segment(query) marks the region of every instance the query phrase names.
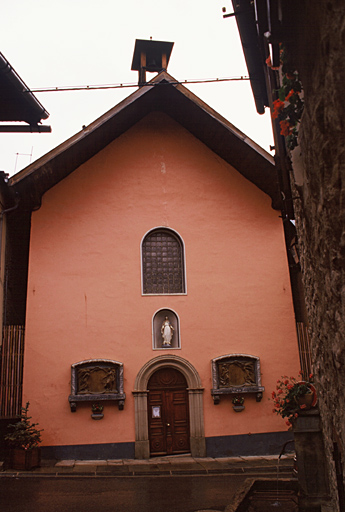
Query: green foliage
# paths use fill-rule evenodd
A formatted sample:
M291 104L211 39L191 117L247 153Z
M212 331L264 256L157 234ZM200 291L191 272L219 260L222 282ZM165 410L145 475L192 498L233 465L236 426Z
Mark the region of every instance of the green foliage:
M235 395L237 396L233 397L232 402L235 406L242 406L244 403L244 397L239 395Z
M311 383L303 381L298 381L293 377L284 376L277 380L276 391L272 392L271 400L273 400L274 404L273 412L287 419L287 424L290 425L293 420L297 417L300 411L306 408L306 404L299 405L298 400L307 394L312 393L312 387ZM311 374L308 378L312 378Z
M10 447L13 448L31 449L37 446L41 441L41 433L43 429L39 430L35 428L39 423L30 423L31 418L28 414L29 402L27 402L25 407L21 407L21 414L18 416L19 420L17 423L9 425L11 432L4 437Z
M304 108L303 91L302 85L297 71L291 67L285 48L281 45L281 52L280 56L282 77L281 82L281 87L277 90L278 98L273 103L273 107L272 118L280 120L281 135L286 136L286 145L292 151L298 144L298 134L299 126Z

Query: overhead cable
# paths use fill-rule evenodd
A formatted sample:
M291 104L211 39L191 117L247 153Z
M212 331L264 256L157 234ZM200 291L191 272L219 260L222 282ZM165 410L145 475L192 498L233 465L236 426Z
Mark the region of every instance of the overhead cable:
M86 90L103 90L108 89L129 88L138 87L138 83L123 83L115 84L93 85L65 86L38 88L32 89L29 91L33 93L52 92L77 91ZM173 81L151 82L140 84L143 87L151 87L169 85L178 85L193 84L225 82L234 81L239 81L250 80L249 76L242 76L238 77L222 78L198 79L190 79L182 81Z

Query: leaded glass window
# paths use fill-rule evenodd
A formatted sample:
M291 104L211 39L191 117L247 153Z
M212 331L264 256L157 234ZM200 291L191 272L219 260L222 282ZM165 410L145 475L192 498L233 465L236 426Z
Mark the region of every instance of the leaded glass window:
M142 245L142 264L143 294L166 294L185 293L184 261L183 246L182 242L178 235L172 231L164 228L158 228L148 233L144 239Z

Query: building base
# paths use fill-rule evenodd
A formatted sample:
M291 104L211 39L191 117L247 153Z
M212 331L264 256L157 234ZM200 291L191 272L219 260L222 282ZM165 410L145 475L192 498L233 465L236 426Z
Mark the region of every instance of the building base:
M223 436L206 438L206 457L262 456L269 455L279 455L281 452L285 443L293 439L292 433L288 432L275 432L271 433L252 434L229 436ZM127 442L129 443L115 443L86 445L54 446L42 446L42 459L71 460L97 460L120 459L149 458L147 442L143 444L141 453L136 453L135 448L135 443ZM204 444L197 440L195 448L194 446L195 457L205 457ZM287 448L291 451L294 448L292 442Z

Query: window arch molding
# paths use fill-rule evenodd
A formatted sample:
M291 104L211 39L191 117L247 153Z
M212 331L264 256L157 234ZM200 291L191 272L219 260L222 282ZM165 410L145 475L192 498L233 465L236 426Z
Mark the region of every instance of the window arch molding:
M142 295L183 295L187 294L186 283L185 244L179 233L170 227L162 226L158 226L146 232L141 241L140 248L141 272L141 287Z

